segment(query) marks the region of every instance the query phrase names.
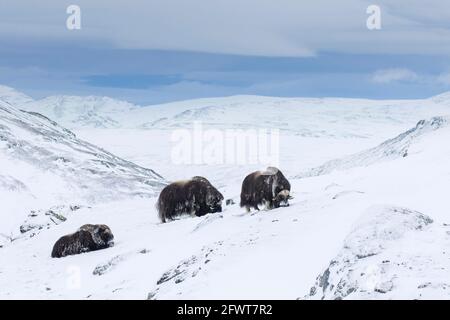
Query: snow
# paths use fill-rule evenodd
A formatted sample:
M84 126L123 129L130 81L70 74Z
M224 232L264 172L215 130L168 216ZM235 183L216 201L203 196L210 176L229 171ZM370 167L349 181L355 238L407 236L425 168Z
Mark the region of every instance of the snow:
M164 179L152 170L143 168L120 158L89 143L78 139L75 134L41 115L17 110L8 103L0 101L0 166L2 170L0 177L0 186L3 196L3 209L0 214L0 233L10 238L16 238L21 223L30 215L32 210L48 209L52 206L59 205L71 206L81 203L88 204L133 196L142 197L152 197L165 185Z
M88 126L95 128L112 128L120 126L118 120L124 114L138 107L133 104L107 97L89 96L85 97L75 96L64 96L52 96L36 101L32 101L20 104L20 108L29 111L38 112L48 117L69 128L76 128Z
M0 143L0 191L5 210L0 214L0 298L75 299L337 299L449 299L450 285L447 274L450 270L450 207L447 200L450 177L449 119L450 107L445 95L421 100L387 100L283 98L244 96L193 100L140 108L114 102L106 103L86 118L86 108L71 108L73 101L84 107L83 98L67 99L60 118L52 118L54 105L45 106L43 100L15 107L2 103L0 108ZM199 217L186 217L163 225L158 219L155 207L157 193L166 181L186 179L198 175L205 176L228 199L238 200L242 180L248 173L262 169L258 164L176 165L171 163L171 130L192 127L192 121L200 121L208 128L224 129L276 127L281 130L279 167L291 183L292 200L289 207L248 214L236 204L225 206L223 212ZM61 236L72 233L86 223L109 225L114 235L115 245L111 248L58 259L50 258L52 246ZM17 109L39 112L67 126L70 131L38 115L21 112ZM106 128L91 120L106 118L114 120ZM115 164L107 169L96 160ZM69 165L58 159L70 159Z
M413 126L417 121L447 114L450 99L447 93L429 99L415 100L378 100L327 98L282 98L251 96L235 96L220 98L206 98L148 106L139 106L106 97L53 96L16 106L22 109L40 113L70 129L107 128L162 130L190 127L194 121L201 121L206 127L231 128L246 128L250 125L254 128L279 128L286 132L305 137L352 138L380 138L387 139ZM378 131L381 125L384 132ZM243 104L246 111L242 112Z
M445 248L449 246L450 234L446 226L434 225L433 220L424 214L400 207L375 206L368 209L357 222L354 228L346 238L342 250L330 263L327 269L317 278L317 282L306 298L337 299L349 298L356 299L394 299L400 297L406 299L448 299L450 294L447 290L449 286L447 275L450 262Z
M15 106L25 105L25 104L33 102L33 99L23 93L18 91L13 88L6 86L0 85L0 100L1 100Z
M392 139L390 139L373 148L355 154L347 157L330 161L321 166L303 174L298 177L319 175L329 173L335 170L342 170L357 167L366 166L384 161L408 156L409 149L414 141L418 139L423 135L431 131L438 130L447 126L449 122L447 118L443 117L433 117L432 119L419 121L415 127L403 133Z

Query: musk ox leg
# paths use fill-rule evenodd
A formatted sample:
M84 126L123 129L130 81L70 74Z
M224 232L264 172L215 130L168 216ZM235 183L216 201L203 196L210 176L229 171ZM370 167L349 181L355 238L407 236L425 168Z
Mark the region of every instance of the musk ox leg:
M273 208L272 202L270 201L264 201L264 204L265 210L269 210Z
M195 216L200 217L206 215L208 212L209 211L205 208L201 207L197 209L193 212L192 216Z

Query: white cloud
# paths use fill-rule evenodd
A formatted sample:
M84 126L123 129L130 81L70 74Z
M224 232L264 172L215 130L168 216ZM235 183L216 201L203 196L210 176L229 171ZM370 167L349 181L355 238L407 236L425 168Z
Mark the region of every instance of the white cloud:
M416 81L420 78L416 73L408 69L402 68L395 68L391 69L377 70L372 76L371 80L376 83L386 84L394 82L411 82Z

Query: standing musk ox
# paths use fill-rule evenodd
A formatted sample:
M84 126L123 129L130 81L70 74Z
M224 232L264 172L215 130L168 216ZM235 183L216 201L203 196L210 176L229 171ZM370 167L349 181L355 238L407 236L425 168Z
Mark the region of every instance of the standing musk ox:
M113 241L114 237L109 227L102 224L98 225L86 224L79 228L75 233L63 236L54 245L51 256L54 258L59 258L91 251L103 249L113 246Z
M197 176L189 180L175 182L167 186L161 191L157 204L157 208L160 220L164 223L167 220L172 220L176 217L185 214L201 216L211 213L222 212L222 207L223 195L205 178Z
M274 167L270 167L265 171L259 171L249 174L244 180L242 184L240 206L246 208L248 212L253 208L259 211L259 205L265 205L267 209L277 208L283 206L289 206L288 200L293 198L290 195L290 184L281 171Z

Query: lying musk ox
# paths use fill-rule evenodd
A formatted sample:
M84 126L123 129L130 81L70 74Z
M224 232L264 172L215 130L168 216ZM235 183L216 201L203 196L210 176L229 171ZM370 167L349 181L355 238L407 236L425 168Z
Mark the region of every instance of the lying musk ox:
M281 171L274 167L270 167L265 171L259 171L249 174L242 183L240 207L244 207L249 211L253 208L259 211L259 205L265 205L267 209L277 208L283 206L289 206L288 200L292 198L290 195L290 189L291 187L289 181L284 176Z
M185 214L200 216L206 215L208 213L222 212L222 201L224 198L222 194L205 178L196 176L189 180L175 182L167 186L161 191L157 204L157 208L160 220L164 223L168 220L172 220L176 217Z
M107 248L113 245L113 241L114 237L109 227L101 224L99 225L86 224L79 228L75 233L63 236L54 245L51 256L54 258L60 258L69 255L73 255Z

